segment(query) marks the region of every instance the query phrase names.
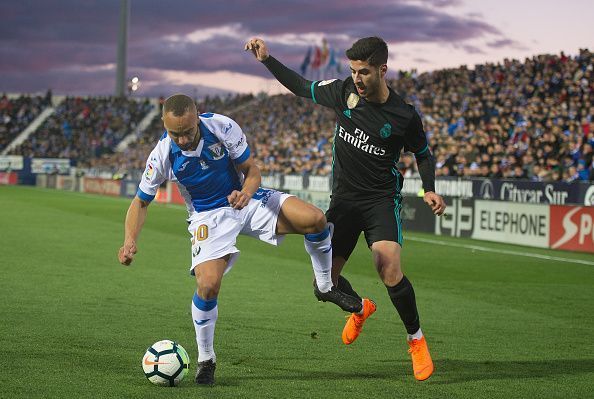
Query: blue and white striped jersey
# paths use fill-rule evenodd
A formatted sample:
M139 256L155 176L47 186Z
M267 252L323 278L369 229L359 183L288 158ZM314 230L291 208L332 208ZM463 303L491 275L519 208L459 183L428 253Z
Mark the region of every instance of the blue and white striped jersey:
M166 131L150 154L146 164L146 168L140 183L137 196L146 201L153 201L159 187L165 180L176 182L183 197L190 214L228 206L227 196L234 190L241 190L243 176L238 172L235 166L241 164L249 158L250 152L245 135L237 123L230 118L219 114L207 113L199 115L199 126L201 137L200 141L195 151L183 151L170 139Z

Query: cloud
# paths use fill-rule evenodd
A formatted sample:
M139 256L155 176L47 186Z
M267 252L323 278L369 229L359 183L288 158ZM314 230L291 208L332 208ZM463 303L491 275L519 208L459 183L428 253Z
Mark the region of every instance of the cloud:
M516 41L511 39L505 38L497 40L491 42L487 42L486 45L491 48L510 48L522 50L526 50L528 48L527 47Z
M290 67L297 68L305 54L307 47L320 42L323 36L342 53L356 38L373 35L380 35L390 44L415 43L452 43L465 46L467 52L478 53L480 49L463 43L469 39L484 38L495 44L506 40L498 29L479 16L449 14L443 8L459 6L460 0L392 1L370 0L363 3L355 0L299 0L288 2L273 0L245 0L210 2L207 8L202 2L141 0L131 2L128 38L128 71L132 74L148 70L207 72L225 71L268 78L270 73L243 50L244 41L253 35L266 38L274 55ZM96 87L81 77L86 68L116 63L120 0L62 0L56 3L22 0L18 2L1 2L0 10L0 88L15 87L31 88L36 81L40 91L50 86L63 91ZM96 73L96 79L104 79L102 87L112 87L113 78L104 73ZM43 83L43 77L53 80Z

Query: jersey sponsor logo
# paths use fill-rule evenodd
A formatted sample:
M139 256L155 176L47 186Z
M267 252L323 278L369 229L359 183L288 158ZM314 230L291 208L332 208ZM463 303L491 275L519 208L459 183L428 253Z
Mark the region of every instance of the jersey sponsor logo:
M225 143L227 148L233 148L237 149L237 148L241 147L244 142L244 137L241 137L236 143L231 141L226 141Z
M391 128L392 130L392 127L390 123L386 123L380 130L380 136L384 139L388 138L392 133Z
M350 109L352 109L356 107L360 99L360 97L356 94L351 92L347 100L347 107Z
M347 143L352 145L358 149L365 152L373 155L382 156L386 154L386 149L382 147L379 147L373 144L368 143L369 137L362 129L356 128L353 134L350 133L345 129L341 126L338 126L338 136L342 139Z
M318 87L324 86L329 84L337 80L338 79L331 79L329 80L325 80L321 81L318 83Z
M224 157L225 153L221 143L216 143L214 144L209 146L208 148L212 155L213 156L213 160L218 160Z
M178 171L184 171L187 166L190 162L188 159L187 161L186 161L179 167Z

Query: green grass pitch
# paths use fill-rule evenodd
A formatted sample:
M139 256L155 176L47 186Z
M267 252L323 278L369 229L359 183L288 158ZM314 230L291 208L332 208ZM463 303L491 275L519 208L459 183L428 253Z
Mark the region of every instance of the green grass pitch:
M0 186L0 398L200 398L538 398L585 398L594 395L594 266L427 244L406 238L443 238L406 233L402 267L415 286L421 319L436 366L435 374L426 383L414 381L402 326L370 261L370 254L362 240L345 270L357 291L376 300L379 310L369 319L360 338L351 346L342 345L340 336L346 315L332 304L316 302L311 289L312 271L300 236L290 236L279 249L242 236L237 244L243 253L233 270L223 279L215 343L218 358L217 385L212 388L194 386L196 351L190 308L195 283L187 271L190 255L184 208L152 204L141 236L137 258L131 267L120 266L115 256L123 238L123 221L130 200L31 188ZM178 388L156 387L145 380L140 363L145 349L155 341L166 338L176 340L187 349L193 362L188 376ZM593 261L593 255L559 252L449 238L452 242Z

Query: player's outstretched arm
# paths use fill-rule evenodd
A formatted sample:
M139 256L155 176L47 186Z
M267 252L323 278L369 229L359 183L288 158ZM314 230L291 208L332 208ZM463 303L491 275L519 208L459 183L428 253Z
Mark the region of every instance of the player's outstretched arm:
M311 91L311 86L312 82L304 78L296 72L288 68L269 54L266 44L261 38L251 38L245 45L244 49L247 51L251 51L255 58L262 62L279 82L294 94L303 97L312 98Z
M261 182L261 173L252 156L250 155L247 160L237 166L244 176L244 183L241 191L235 190L227 197L230 205L235 209L241 209L248 205L249 201L260 186Z
M137 251L136 242L146 218L149 202L142 200L136 196L132 201L129 207L125 221L125 237L123 246L118 250L118 259L122 265L130 265L133 260L133 258Z

